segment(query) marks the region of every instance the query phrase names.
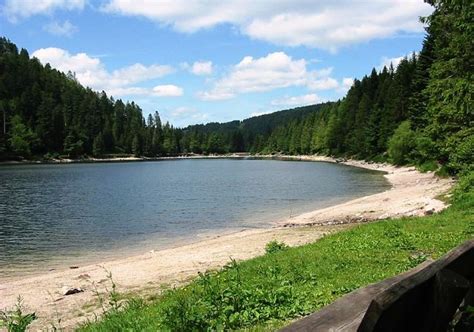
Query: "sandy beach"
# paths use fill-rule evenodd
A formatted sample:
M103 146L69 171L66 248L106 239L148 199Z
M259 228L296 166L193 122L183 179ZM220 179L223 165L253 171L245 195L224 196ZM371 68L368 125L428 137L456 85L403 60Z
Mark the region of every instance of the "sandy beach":
M70 330L79 323L92 318L94 313L99 313L96 292L104 292L111 282L107 279L107 271L111 272L119 292L145 294L158 292L162 285L178 285L188 281L202 271L219 268L228 263L231 258L239 260L247 259L263 254L266 243L274 239L294 246L312 242L329 233L339 231L357 223L393 217L433 214L446 207L444 203L436 198L450 190L454 180L437 178L433 173L420 173L412 167L395 167L390 165L353 161L337 161L331 158L316 156L300 156L302 157L281 158L313 161L338 162L352 166L386 172L385 176L392 186L388 191L360 198L334 206L306 213L275 224L273 228L245 230L230 234L212 237L203 241L170 249L148 252L141 255L60 271L54 271L38 276L14 279L10 281L0 280L0 309L14 306L18 294L23 297L24 305L27 312L35 311L38 317L33 326L33 330L47 329L54 325ZM63 295L67 288L79 288L84 291L71 295Z

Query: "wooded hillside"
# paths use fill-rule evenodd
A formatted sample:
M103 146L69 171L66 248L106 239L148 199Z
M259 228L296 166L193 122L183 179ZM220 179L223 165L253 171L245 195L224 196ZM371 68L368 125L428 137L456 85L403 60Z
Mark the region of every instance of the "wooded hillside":
M373 69L370 74L355 82L344 98L336 102L297 108L228 123L211 123L178 129L167 123L163 125L157 111L145 119L139 106L132 102L126 103L80 85L72 73L62 73L30 57L25 49L20 50L6 38L0 38L0 110L2 127L0 131L0 159L37 156L47 158L59 155L74 157L85 155L99 156L112 153L121 153L150 156L174 155L186 153L218 153L237 152L303 154L316 153L392 162L398 164L415 163L426 169L436 169L440 166L451 174L474 167L473 61L473 11L471 1L429 1L435 8L433 14L422 20L427 24L426 35L421 52L403 59L396 68Z

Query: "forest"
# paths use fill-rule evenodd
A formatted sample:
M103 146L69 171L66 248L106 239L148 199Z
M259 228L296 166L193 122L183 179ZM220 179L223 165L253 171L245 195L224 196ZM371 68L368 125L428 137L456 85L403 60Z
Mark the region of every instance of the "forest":
M375 70L361 79L356 79L345 97L339 101L297 108L226 123L213 123L176 128L167 122L163 124L157 111L145 118L139 106L133 102L126 102L82 86L71 72L62 73L30 57L25 49L18 50L17 46L5 38L0 38L0 120L2 127L0 134L0 160L17 159L96 156L131 154L150 157L190 154L218 154L234 152L297 154L322 154L396 163L420 165L422 169L434 170L440 167L446 173L455 174L463 170L472 170L474 162L474 112L472 107L473 85L473 10L465 10L463 3L433 1L435 12L423 20L427 27L422 50L403 59L397 66Z

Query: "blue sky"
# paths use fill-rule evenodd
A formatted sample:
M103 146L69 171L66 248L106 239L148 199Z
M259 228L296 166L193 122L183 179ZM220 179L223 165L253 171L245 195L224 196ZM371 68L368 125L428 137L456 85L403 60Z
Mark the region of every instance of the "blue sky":
M204 1L178 0L1 0L0 5L0 33L44 62L64 71L72 70L81 83L99 91L105 90L109 95L138 103L146 114L159 110L163 119L177 126L214 121L220 122L245 118L258 114L331 100L336 100L344 95L354 78L360 78L372 69L397 61L406 55L420 50L424 33L418 17L431 13L431 8L421 0L376 0L372 1L328 0L210 0Z

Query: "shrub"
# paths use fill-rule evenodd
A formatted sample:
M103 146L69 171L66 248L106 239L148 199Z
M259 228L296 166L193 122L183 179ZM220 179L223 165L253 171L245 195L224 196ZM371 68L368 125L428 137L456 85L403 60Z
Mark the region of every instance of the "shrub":
M284 250L285 250L290 247L283 242L279 242L275 240L271 240L273 241L268 242L265 247L265 252L268 254L270 254Z
M461 175L457 184L453 192L453 201L456 202L464 200L468 200L468 198L474 196L474 171L470 171Z
M411 130L409 121L403 121L395 131L393 135L390 139L388 143L388 152L389 156L393 162L397 165L402 165L408 163L410 154L412 154L416 144L415 139L415 132Z

